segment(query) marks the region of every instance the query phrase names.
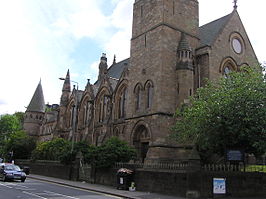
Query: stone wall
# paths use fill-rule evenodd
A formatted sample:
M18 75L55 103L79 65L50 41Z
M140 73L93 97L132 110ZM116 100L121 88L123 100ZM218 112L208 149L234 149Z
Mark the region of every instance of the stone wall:
M22 167L26 166L30 168L30 173L34 174L41 175L58 178L65 179L76 179L72 176L74 176L74 167L72 167L69 165L64 165L57 161L41 161L43 160L33 161L35 162L28 160L16 160L15 163L21 167Z
M207 198L213 197L213 178L226 178L226 186L227 196L238 197L247 197L251 196L264 197L266 196L266 173L261 172L219 171L206 171L170 170L137 168L139 169L135 169L134 180L137 190L142 191L155 192L172 195L180 196L184 196L191 194L194 196L209 197ZM30 167L30 173L35 174L48 176L65 179L71 179L106 185L116 188L117 184L117 177L116 175L117 169L102 169L92 170L89 165L84 165L80 167L76 165L72 166L74 167L63 165L57 162L47 161L38 161L34 162L26 161L16 161L16 164ZM79 173L76 172L79 167Z

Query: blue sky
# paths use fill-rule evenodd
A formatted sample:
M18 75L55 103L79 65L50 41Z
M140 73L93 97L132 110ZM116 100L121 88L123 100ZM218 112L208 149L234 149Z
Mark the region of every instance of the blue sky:
M91 83L96 80L98 73L98 65L100 57L103 52L107 53L109 66L111 64L115 53L117 57L117 62L129 57L132 20L132 10L134 0L7 0L0 0L0 65L1 69L0 78L0 114L13 113L16 111L25 111L25 106L27 106L41 77L44 92L45 102L54 103L59 103L60 96L63 82L57 78L64 77L69 68L72 80L79 82L79 88L84 89L87 79L91 79ZM265 17L263 13L266 7L266 1L260 0L247 1L239 0L239 4L238 11L244 24L252 44L260 62L266 61L266 56L264 49L266 42L265 34L266 28L262 21ZM231 12L233 8L232 0L199 0L200 10L200 25L201 25L221 17Z

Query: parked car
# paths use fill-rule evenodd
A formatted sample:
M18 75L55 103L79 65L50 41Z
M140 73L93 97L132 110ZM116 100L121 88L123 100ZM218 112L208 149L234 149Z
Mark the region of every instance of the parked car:
M9 163L0 163L0 178L4 181L6 181L11 180L9 181L20 180L21 182L25 182L26 178L26 173L21 170L19 166Z

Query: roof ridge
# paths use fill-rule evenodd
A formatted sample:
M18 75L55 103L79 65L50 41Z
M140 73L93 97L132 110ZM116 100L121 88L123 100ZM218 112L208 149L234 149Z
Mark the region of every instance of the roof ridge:
M205 27L203 26L211 25L209 24L214 23L221 20L226 18L230 16L231 14L232 16L232 12L224 16L209 22L199 27L200 28Z
M123 62L124 62L130 59L130 58L131 57L127 58L118 62L115 63L110 66L107 70L108 70L114 66L122 63Z
M211 46L216 40L218 36L222 31L230 19L233 15L234 11L233 12L220 18L219 18L204 25L199 27L200 39L201 43L200 47L207 46Z

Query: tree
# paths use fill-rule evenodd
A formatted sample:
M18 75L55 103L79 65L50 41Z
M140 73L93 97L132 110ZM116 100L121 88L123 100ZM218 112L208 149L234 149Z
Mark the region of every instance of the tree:
M62 138L55 138L52 140L48 141L39 143L36 148L32 153L32 158L36 160L60 160L62 154L71 148L71 142L68 141Z
M90 162L94 162L96 168L105 168L113 166L116 162L127 162L135 158L136 157L136 153L135 149L129 146L126 142L119 140L120 139L116 137L112 137L100 146L95 148L92 147L90 150L91 150L91 155L87 160Z
M8 134L16 131L21 129L22 125L21 127L20 122L18 119L15 115L11 115L7 114L2 116L1 115L0 122L0 131L1 135L6 134Z
M50 141L43 142L38 144L35 150L33 151L32 156L33 159L52 160L60 160L64 164L69 164L75 160L76 155L80 152L82 153L84 158L84 162L92 165L96 168L105 168L113 166L115 162L127 162L135 157L136 157L136 151L132 147L128 146L126 142L120 140L116 137L112 137L100 146L91 145L83 141L75 143L72 150L71 142L67 141L62 138L56 138Z
M242 72L231 72L228 78L222 78L216 82L208 82L204 88L198 89L197 94L191 98L190 105L185 106L177 111L176 115L178 119L174 127L174 132L173 136L180 143L195 144L205 159L208 154L215 154L224 155L225 148L240 148L244 149L246 153L252 153L256 156L260 156L266 152L266 80L262 73L249 68L244 68Z
M5 152L5 141L9 138L10 134L11 134L21 129L22 127L17 117L13 115L5 114L7 115L2 115L0 118L0 157L6 155Z
M16 112L12 115L15 116L17 118L20 123L21 129L23 127L24 119L24 117L25 113L23 112Z
M13 132L5 142L4 149L4 154L8 155L7 154L12 151L13 153L13 159L27 159L31 157L31 152L35 149L36 145L36 144L35 140L31 137L27 135L25 131L20 130L20 131Z

